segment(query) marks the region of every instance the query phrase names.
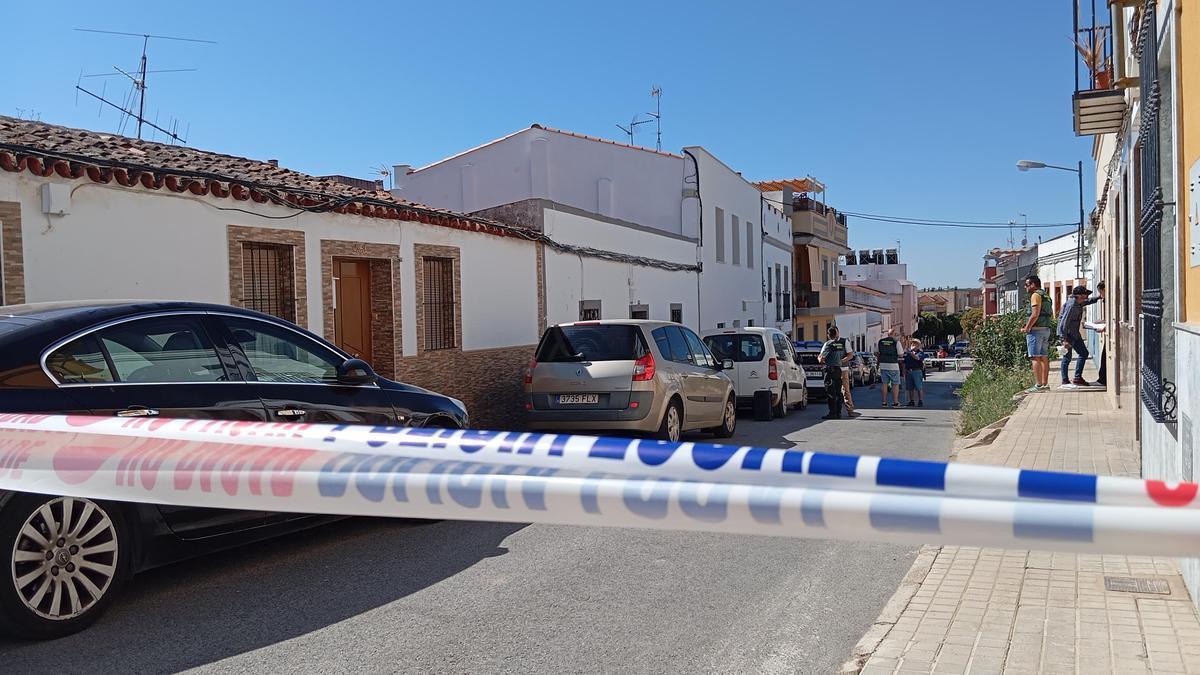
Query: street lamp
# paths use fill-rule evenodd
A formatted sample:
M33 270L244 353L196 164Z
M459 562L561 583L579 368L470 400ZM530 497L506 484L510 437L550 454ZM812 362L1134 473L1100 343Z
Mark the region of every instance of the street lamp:
M1024 172L1033 169L1050 168L1077 173L1079 198L1079 219L1077 237L1076 279L1080 279L1082 274L1082 249L1084 226L1084 205L1082 161L1078 162L1076 168L1053 165L1031 160L1019 160L1016 165L1017 170Z

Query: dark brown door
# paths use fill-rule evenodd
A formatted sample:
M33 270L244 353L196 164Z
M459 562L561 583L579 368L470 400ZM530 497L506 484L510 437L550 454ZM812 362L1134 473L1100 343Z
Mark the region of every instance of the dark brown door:
M370 261L338 259L333 261L334 275L334 296L335 344L352 356L370 362L372 358L371 332L370 325L371 310Z

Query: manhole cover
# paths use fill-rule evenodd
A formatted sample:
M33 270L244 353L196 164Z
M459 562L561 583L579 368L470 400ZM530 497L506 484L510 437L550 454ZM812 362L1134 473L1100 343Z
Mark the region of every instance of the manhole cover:
M1146 578L1111 576L1104 576L1106 590L1120 592L1170 594L1169 584L1165 579L1155 578Z

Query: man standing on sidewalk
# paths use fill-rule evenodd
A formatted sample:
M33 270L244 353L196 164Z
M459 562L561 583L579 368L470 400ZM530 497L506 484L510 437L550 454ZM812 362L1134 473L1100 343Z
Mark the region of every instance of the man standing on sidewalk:
M1024 287L1031 296L1031 313L1025 325L1021 330L1027 335L1027 352L1031 362L1035 383L1028 391L1033 392L1047 391L1049 374L1048 353L1050 332L1054 326L1053 307L1049 295L1041 286L1041 279L1036 275L1029 275L1024 280Z
M1095 385L1102 386L1106 386L1106 339L1101 335L1102 349L1098 377ZM1088 302L1097 302L1105 299L1106 285L1105 281L1100 281L1097 285L1098 297ZM1097 331L1104 333L1103 327ZM1106 325L1102 318L1101 323Z
M1085 364L1090 355L1080 330L1083 322L1084 307L1096 301L1087 299L1092 292L1083 286L1075 286L1063 308L1057 327L1057 334L1061 341L1064 352L1061 365L1062 386L1091 386L1082 376ZM1073 379L1067 379L1072 352L1079 356Z
M917 339L911 339L909 348L905 353L903 358L908 399L907 406L912 407L917 406L924 407L923 387L924 375L924 356L921 350L921 341Z
M844 340L839 337L839 332L837 326L831 325L827 331L828 339L824 344L818 358L825 368L824 380L825 390L829 411L822 419L840 419L843 402L842 391L842 371L844 366L853 356L849 354Z
M885 408L889 406L888 399L889 388L892 393L892 407L899 407L900 389L900 357L901 349L900 344L896 337L897 330L892 326L886 336L879 340L875 353L879 366L879 371L881 382L882 404Z

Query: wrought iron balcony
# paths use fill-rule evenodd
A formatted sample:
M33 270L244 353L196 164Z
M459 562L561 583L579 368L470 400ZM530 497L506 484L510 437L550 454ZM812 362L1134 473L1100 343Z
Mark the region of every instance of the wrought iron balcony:
M1106 4L1102 10L1097 10L1093 2L1089 17L1081 17L1079 0L1074 1L1075 40L1075 90L1072 97L1074 130L1077 136L1096 135L1119 132L1127 111L1125 90L1116 77L1113 43L1114 30L1111 21L1111 13ZM1102 18L1107 22L1102 24L1096 22ZM1100 11L1108 13L1101 17Z

